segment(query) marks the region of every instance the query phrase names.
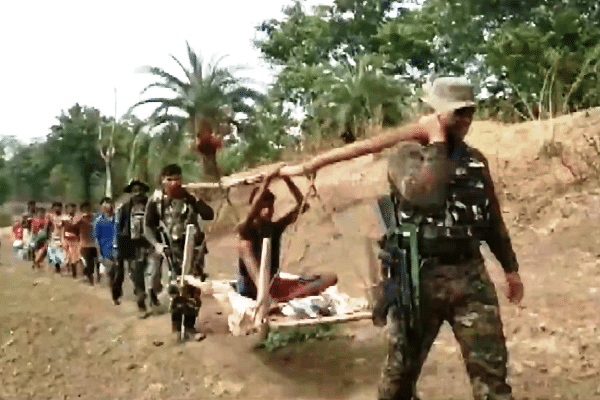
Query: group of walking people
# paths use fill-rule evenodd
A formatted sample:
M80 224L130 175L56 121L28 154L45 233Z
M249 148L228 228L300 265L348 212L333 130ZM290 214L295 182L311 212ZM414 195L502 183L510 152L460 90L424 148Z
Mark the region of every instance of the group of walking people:
M32 262L32 269L42 269L45 260L49 267L53 269L58 273L64 272L76 279L81 271L91 285L100 281L103 272L107 270L113 260L112 253L112 240L114 229L113 202L108 198L103 198L100 203L100 211L94 214L91 203L86 201L81 203L78 208L76 204L70 203L64 205L60 202L53 202L48 213L44 207L37 206L35 201L28 201L26 213L20 218L15 219L12 226L13 237L13 249L16 257Z

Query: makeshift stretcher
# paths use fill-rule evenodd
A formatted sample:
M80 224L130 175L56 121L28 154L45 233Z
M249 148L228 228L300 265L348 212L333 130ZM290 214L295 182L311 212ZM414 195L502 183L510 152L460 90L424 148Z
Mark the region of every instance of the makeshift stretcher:
M188 274L183 277L185 284L199 288L207 295L211 295L220 302L231 307L232 312L228 317L229 330L235 337L257 332L266 332L280 328L308 326L321 324L342 323L370 319L372 315L366 299L354 299L345 294L339 293L336 286L330 287L320 295L295 299L285 302L270 303L269 289L271 284L269 279L270 239L264 238L263 243L260 266L259 281L257 288L257 299L253 300L237 293L230 281L203 281ZM278 275L283 278L298 278L298 276L282 272Z
M257 286L257 301L241 297L235 292L231 284L227 282L218 283L213 281L203 282L196 278L186 275L182 278L185 283L202 289L206 294L206 290L213 291L213 295L219 299L228 300L234 310L228 319L230 331L235 335L241 335L257 330L263 331L272 328L314 325L326 323L338 323L373 318L365 299L363 306L354 308L341 314L323 316L317 315L307 318L294 318L290 315L275 316L270 313L274 305L270 304L269 290L271 283L269 276L270 244L269 239L264 239L261 257L259 282ZM408 127L400 132L393 132L387 135L381 135L326 152L298 165L290 166L284 166L279 170L278 177L304 176L310 180L309 189L302 202L300 209L304 209L307 198L311 195L321 201L315 186L316 171L324 166L334 163L373 153L377 153L387 148L392 147L402 140L414 140L420 136L413 132L413 128ZM202 182L185 185L189 189L218 189L224 192L224 198L230 205L229 192L232 187L243 185L254 185L263 181L267 176L265 172L259 172L255 171L233 177L224 177L213 183ZM378 269L374 257L370 257L370 270ZM286 307L279 302L276 307ZM332 293L325 294L331 297ZM376 277L371 273L371 278Z

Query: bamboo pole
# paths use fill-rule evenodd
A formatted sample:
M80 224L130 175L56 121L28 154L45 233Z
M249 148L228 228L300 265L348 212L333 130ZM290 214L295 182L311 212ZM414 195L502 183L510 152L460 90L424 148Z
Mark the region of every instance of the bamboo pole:
M377 153L394 146L400 142L415 140L422 142L428 142L428 135L425 127L420 124L413 124L402 127L390 129L385 133L335 149L326 152L298 165L292 166L284 166L280 171L279 176L299 176L314 173L319 169L327 165L373 153ZM223 178L220 183L204 183L204 182L188 184L185 188L194 189L216 189L220 187L227 188L240 185L249 185L259 183L265 179L265 172L258 172L251 175L236 177Z

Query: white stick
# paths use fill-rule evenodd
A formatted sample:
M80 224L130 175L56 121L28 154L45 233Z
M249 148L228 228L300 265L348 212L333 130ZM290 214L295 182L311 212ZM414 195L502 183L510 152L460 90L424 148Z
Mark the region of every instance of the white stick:
M267 299L269 295L270 271L271 242L269 238L264 238L262 244L261 258L259 276L257 288L257 307L255 317L255 324L260 325L267 313L268 308Z
M181 281L183 284L183 279L185 275L190 269L192 264L194 244L195 230L195 226L192 224L188 224L186 228L186 233L185 238L183 259L182 262Z
M188 224L186 228L186 233L185 238L183 259L182 261L180 283L181 284L180 295L183 295L183 287L185 283L184 278L187 270L189 271L192 263L193 255L194 244L195 234L195 228L193 224ZM182 343L185 339L185 317L186 316L182 315L181 320L181 337Z

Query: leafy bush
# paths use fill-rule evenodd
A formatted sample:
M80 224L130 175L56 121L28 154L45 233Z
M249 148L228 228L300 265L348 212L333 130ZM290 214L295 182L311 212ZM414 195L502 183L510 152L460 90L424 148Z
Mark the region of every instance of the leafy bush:
M334 332L333 325L329 324L320 324L308 327L298 328L291 330L282 330L282 329L272 332L270 332L266 340L257 344L256 348L265 350L271 352L280 348L282 348L292 344L300 343L315 339L319 340L333 338L334 336Z

